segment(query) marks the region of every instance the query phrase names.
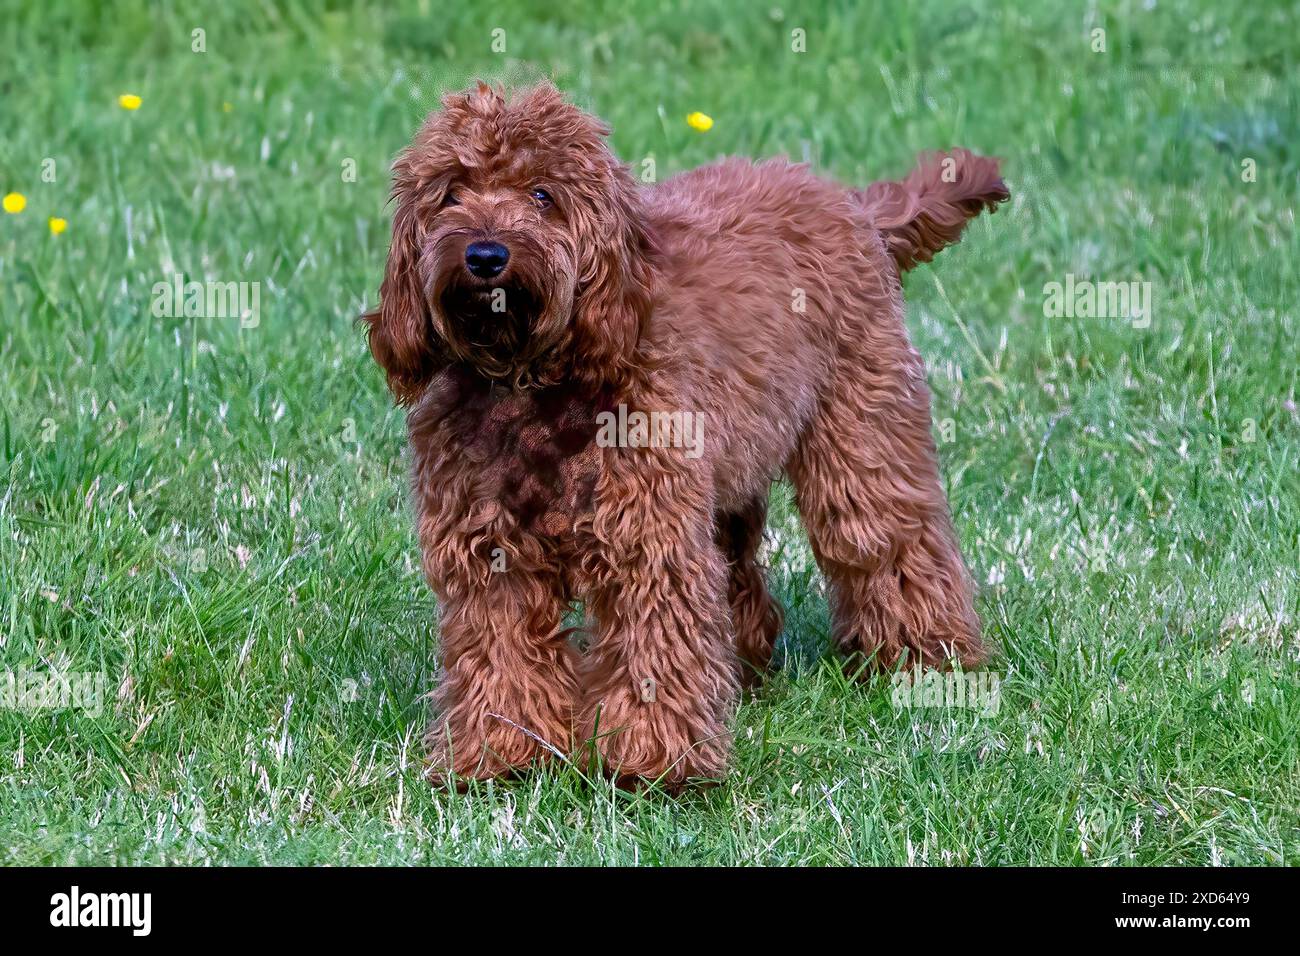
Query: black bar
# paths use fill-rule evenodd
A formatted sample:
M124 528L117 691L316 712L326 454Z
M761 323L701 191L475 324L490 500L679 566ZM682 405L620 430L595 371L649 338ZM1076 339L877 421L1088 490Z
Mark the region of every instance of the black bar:
M1258 929L1280 932L1293 925L1297 884L1293 869L1079 869L701 870L449 870L384 868L144 869L0 869L0 926L11 940L31 934L184 942L374 941L411 935L441 945L464 938L466 945L532 944L542 934L634 925L642 945L652 947L666 938L690 939L689 925L702 921L729 935L829 932L852 924L958 936L987 933L986 939L1090 939L1095 937L1230 941ZM144 896L86 900L98 893L148 895L148 935L144 936ZM89 919L118 917L116 926L53 925ZM71 920L74 886L80 913Z

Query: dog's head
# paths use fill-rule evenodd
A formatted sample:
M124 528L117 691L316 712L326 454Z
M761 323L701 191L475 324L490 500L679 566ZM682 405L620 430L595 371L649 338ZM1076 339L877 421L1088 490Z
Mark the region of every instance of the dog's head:
M650 249L635 182L606 146L607 126L568 103L547 83L507 98L504 91L480 83L474 91L446 96L394 164L394 232L378 308L365 316L371 349L399 403L411 403L440 366L461 362L487 377L519 388L572 378L593 386L616 379L626 368L651 303Z

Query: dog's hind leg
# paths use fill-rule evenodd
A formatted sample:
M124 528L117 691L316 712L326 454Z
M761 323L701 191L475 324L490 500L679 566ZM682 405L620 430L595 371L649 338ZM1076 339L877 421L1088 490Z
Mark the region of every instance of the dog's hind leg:
M781 632L783 617L780 605L770 593L756 555L764 532L767 507L766 498L757 498L738 511L718 516L717 542L728 564L729 578L728 590L742 686L754 687L768 671L776 639Z
M930 402L922 361L907 341L898 289L883 275L881 284L865 291L863 319L844 322L839 360L819 407L788 466L813 551L830 587L834 636L839 648L851 657L850 666L892 667L902 658L934 667L954 658L969 667L985 657L973 604L973 587L959 551L940 479L931 431Z

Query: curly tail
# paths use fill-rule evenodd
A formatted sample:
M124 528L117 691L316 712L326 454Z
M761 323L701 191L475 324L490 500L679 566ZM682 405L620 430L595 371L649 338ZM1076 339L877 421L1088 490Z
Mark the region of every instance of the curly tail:
M922 262L928 262L945 247L958 241L967 222L984 210L995 211L997 204L1009 199L1009 191L1000 177L997 159L978 156L965 149L957 148L947 153L939 152L921 155L917 166L902 182L880 181L853 192L882 236L900 271L905 271Z

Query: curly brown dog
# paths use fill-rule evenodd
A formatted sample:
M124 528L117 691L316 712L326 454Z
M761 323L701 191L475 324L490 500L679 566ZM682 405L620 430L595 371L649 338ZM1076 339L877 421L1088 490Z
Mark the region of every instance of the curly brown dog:
M669 786L724 774L730 749L728 721L741 686L767 669L782 619L756 562L771 482L783 472L791 478L816 559L831 589L835 641L852 658L886 669L900 661L978 663L984 656L972 594L939 479L923 363L905 333L900 273L956 241L969 218L1009 197L994 162L959 149L927 158L905 181L847 190L789 162L730 159L642 188L606 146L607 128L545 84L514 95L482 84L447 98L394 163L394 235L377 309L366 315L370 347L407 415L423 568L440 604L441 677L428 738L431 779L443 783L504 775L551 758L589 760L622 782L658 780ZM585 604L591 647L576 650L562 618L574 601Z

